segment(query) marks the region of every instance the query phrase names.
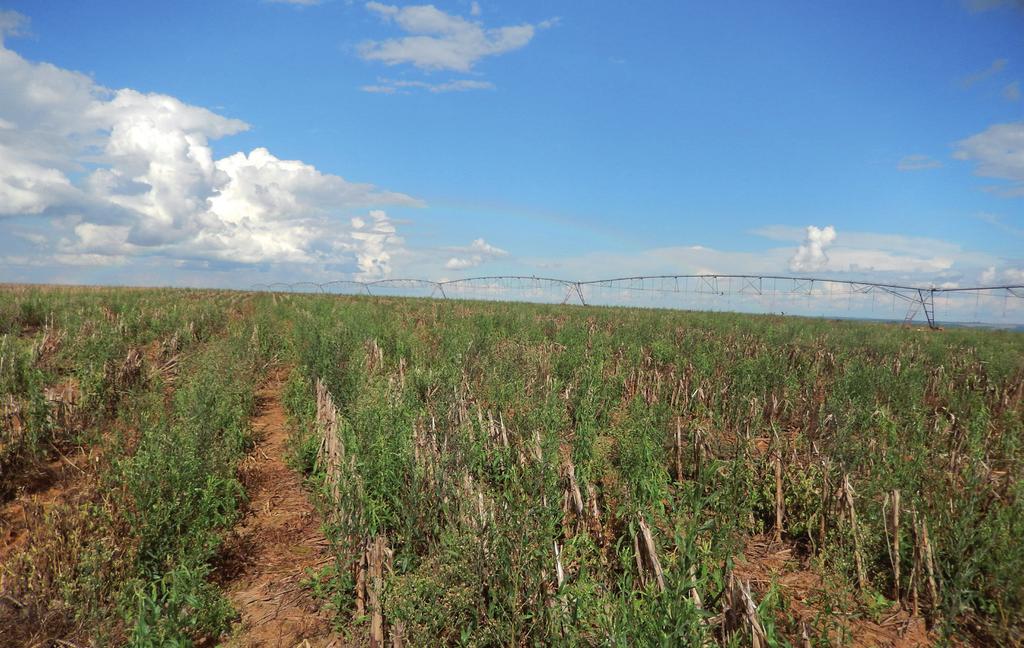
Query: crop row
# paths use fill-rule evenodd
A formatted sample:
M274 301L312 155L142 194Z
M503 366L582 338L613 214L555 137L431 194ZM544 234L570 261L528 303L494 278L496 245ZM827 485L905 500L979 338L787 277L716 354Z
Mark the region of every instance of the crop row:
M56 639L77 641L79 636L95 645L191 645L192 640L221 634L235 614L210 577L225 533L236 519L245 496L235 470L249 443L248 425L255 387L271 354L272 344L248 303L237 294L172 291L26 289L0 293L0 325L4 330L0 376L6 407L0 480L4 487L5 525L19 523L10 506L18 505L26 521L21 540L4 547L0 625L13 630L4 640L29 645ZM33 474L43 471L45 492L33 494ZM42 470L53 461L69 464L60 472Z
M305 467L323 484L338 559L332 573L335 606L354 619L368 618L370 635L398 634L414 643L629 643L639 637L661 644L755 637L758 642L805 641L827 644L856 636L858 622L877 624L903 607L904 617L923 618L934 633L982 641L1019 639L1024 593L1020 480L1024 356L1019 335L960 331L932 334L890 327L778 318L516 305L295 297L278 306L278 317L290 319L295 370L288 393ZM764 538L797 558L795 567L813 577L815 605L804 609L772 578L747 586L743 555Z

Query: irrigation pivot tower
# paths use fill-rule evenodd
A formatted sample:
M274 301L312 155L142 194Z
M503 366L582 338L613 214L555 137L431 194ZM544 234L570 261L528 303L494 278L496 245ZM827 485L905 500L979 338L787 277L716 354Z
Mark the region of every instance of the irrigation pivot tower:
M584 306L590 303L631 303L630 296L641 295L668 297L675 295L703 297L741 297L752 301L764 310L774 310L776 299L806 298L809 304L818 299L838 300L847 299L850 309L870 302L873 308L879 296L891 299L894 314L898 304L906 306L905 323L910 325L921 313L929 328L938 329L936 307L938 303L950 307L956 297L962 306L974 298L975 316L983 298L990 312L995 304L1001 304L1004 316L1011 304L1015 310L1024 304L1024 285L1011 285L964 287L925 287L827 278L742 274L691 274L687 275L650 275L581 281L547 277L508 275L471 277L440 281L421 279L337 280L320 283L310 282L255 284L252 289L287 292L350 293L370 295L423 295L445 299L450 297L499 298L515 295L523 301L533 301L543 295L563 295L561 302L577 301Z

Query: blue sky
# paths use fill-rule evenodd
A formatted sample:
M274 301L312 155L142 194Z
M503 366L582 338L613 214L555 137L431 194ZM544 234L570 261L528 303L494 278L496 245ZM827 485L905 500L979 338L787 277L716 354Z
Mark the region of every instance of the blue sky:
M401 277L443 278L512 272L582 279L650 272L765 272L962 286L1024 282L1024 10L1014 1L714 3L445 2L429 4L223 0L167 3L3 2L0 127L0 280L245 286L272 280Z

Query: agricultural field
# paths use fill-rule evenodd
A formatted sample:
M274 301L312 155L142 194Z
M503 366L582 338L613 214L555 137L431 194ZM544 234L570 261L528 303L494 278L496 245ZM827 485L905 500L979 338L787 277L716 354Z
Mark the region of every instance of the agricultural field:
M1024 635L1024 334L970 329L931 331L887 325L753 315L439 300L155 289L7 287L0 289L0 612L1 642L25 646L354 645L809 646L1022 645Z

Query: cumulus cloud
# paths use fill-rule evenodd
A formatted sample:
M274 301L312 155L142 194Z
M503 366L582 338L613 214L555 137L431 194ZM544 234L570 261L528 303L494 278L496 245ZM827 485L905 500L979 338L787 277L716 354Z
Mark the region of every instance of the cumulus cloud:
M0 214L38 214L53 205L61 202L69 196L74 195L75 191L67 177L59 170L35 163L0 143L0 203Z
M59 233L52 246L55 261L72 264L118 262L140 255L241 264L286 263L349 263L359 274L372 277L387 273L391 253L402 243L386 213L375 208L358 228L348 218L353 211L392 205L416 206L422 204L411 197L322 172L305 162L279 159L262 147L216 159L208 142L247 130L248 124L165 95L104 88L87 76L44 63L32 63L0 44L0 188L0 217L50 217Z
M1010 186L997 188L999 192L1009 195L1024 195L1024 122L1014 122L993 125L984 131L960 141L954 154L954 158L976 163L975 174L982 176L1010 180Z
M479 238L474 240L468 248L468 250L491 256L505 256L509 253L505 250L501 249L489 244L483 239L483 238Z
M489 244L482 238L477 238L469 246L448 248L459 255L450 258L444 265L447 270L463 270L476 267L495 258L507 256L507 251Z
M370 222L360 218L353 220L353 239L359 243L357 247L357 258L361 276L369 278L379 278L390 274L391 248L402 242L397 235L395 228L383 210L374 210L369 213Z
M833 243L836 237L836 229L831 225L821 228L812 225L807 227L804 241L799 247L796 253L789 261L790 270L796 272L804 272L823 269L830 260L824 250Z
M966 251L957 244L931 238L867 232L829 232L830 227L820 228L812 226L808 228L775 225L759 228L751 233L773 240L800 243L797 252L789 257L787 264L790 270L796 272L813 271L830 274L855 274L863 278L872 277L881 280L904 280L916 283L927 283L956 268L974 267L991 262L992 257L985 254Z
M444 265L445 269L456 270L463 270L478 266L483 261L479 258L474 259L472 258L465 258L451 257Z
M431 5L414 5L403 7L368 1L365 6L384 20L394 24L409 36L378 41L365 41L358 50L364 60L379 61L387 65L410 64L425 70L450 70L467 73L482 58L503 54L527 46L539 27L528 23L488 29L478 22L444 12ZM477 4L470 12L475 16L479 14ZM551 21L544 26L552 26Z
M896 168L900 171L914 171L923 170L941 167L942 163L935 159L923 154L914 154L903 157L898 163Z

